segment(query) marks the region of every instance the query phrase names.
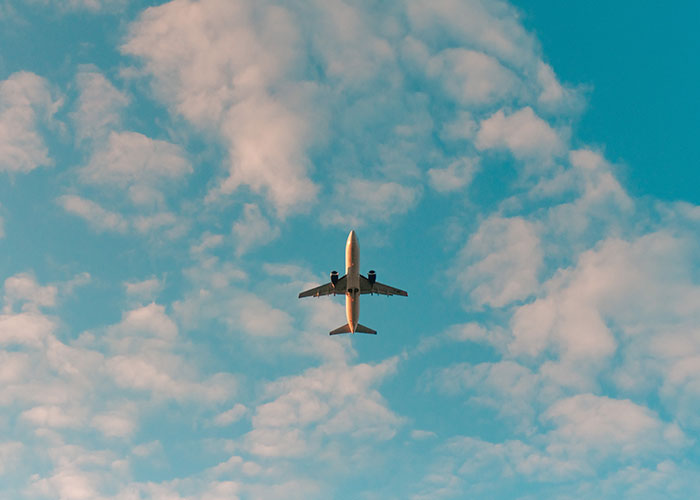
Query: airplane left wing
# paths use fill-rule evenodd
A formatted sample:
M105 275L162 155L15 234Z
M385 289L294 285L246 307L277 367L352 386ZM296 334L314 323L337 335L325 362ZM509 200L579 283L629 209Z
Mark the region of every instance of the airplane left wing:
M406 291L380 283L375 281L373 284L369 281L369 279L362 275L360 275L360 284L361 294L378 294L390 296L393 295L407 296L408 295Z
M347 286L347 280L346 276L339 278L335 286L330 282L320 286L304 291L299 294L299 298L310 297L317 297L327 295L345 294Z

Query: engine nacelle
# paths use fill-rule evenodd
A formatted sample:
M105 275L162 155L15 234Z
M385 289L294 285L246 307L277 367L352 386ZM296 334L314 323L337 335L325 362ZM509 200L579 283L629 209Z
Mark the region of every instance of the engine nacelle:
M374 270L370 270L368 273L368 280L372 286L376 281L376 273Z
M338 282L339 278L338 272L334 270L330 274L330 279L333 286L336 286Z

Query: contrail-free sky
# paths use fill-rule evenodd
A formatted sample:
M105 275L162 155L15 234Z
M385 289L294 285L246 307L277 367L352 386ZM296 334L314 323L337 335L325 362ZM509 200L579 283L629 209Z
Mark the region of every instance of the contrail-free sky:
M700 213L697 172L699 8L696 2L676 2L668 13L627 2L624 10L587 3L585 12L569 2L470 0L339 1L197 0L150 1L102 0L0 0L0 497L10 499L104 500L580 498L693 498L698 496L700 405ZM332 269L343 274L345 241L353 228L362 240L361 274L409 291L408 298L362 297L362 321L380 335L327 335L345 319L343 296L298 300L299 292L327 282Z

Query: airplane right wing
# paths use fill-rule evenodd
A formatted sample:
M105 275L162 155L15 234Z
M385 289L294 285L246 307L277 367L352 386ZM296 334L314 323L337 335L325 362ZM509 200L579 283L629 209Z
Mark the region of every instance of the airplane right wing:
M406 291L387 285L375 281L372 285L369 279L362 275L360 275L360 280L361 294L378 294L390 296L393 295L407 296L408 295Z
M346 293L347 283L346 274L337 280L339 281L335 285L331 282L325 284L302 292L299 294L299 298L310 297L316 297L328 295L344 294Z

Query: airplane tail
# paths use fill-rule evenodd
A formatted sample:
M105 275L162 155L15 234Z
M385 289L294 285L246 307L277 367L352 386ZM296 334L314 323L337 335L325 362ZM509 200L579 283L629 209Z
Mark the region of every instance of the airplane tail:
M377 333L376 331L358 323L356 326L355 330L357 333L361 333L372 334L376 335ZM351 330L349 324L346 324L330 332L329 335L333 335L347 333L351 333Z
M376 335L377 333L376 331L358 323L356 327L356 332Z

